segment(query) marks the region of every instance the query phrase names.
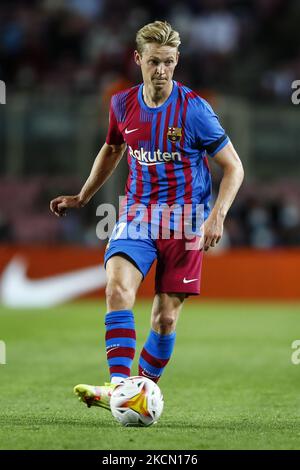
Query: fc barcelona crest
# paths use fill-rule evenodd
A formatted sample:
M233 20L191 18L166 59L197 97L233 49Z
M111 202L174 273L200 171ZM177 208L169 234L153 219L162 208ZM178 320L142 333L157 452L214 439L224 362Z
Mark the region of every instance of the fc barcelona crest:
M168 127L167 137L169 141L174 142L178 142L181 138L182 134L182 130L181 128L173 127Z

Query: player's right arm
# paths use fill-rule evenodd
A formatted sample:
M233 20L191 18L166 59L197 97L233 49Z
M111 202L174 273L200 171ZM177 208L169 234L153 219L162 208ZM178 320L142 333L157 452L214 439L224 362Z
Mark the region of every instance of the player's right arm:
M115 169L122 157L126 148L126 142L119 145L112 145L105 143L98 154L95 160L89 176L79 194L67 196L60 196L54 199L50 203L50 209L56 216L60 217L66 214L66 209L71 208L80 208L85 206L111 175Z

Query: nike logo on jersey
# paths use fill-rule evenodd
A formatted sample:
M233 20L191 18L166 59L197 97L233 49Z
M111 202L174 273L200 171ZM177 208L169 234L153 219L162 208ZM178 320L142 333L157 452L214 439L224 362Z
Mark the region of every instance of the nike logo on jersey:
M126 127L125 132L125 134L129 134L138 130L140 129L138 128L134 129L130 130L129 131Z
M184 284L187 284L198 280L198 278L192 279L188 279L184 278L183 281Z

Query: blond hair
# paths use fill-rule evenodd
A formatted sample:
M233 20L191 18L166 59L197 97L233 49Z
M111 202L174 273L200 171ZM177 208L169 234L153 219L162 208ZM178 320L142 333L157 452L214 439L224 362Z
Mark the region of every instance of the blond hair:
M136 37L137 51L141 54L146 43L157 43L163 46L167 46L174 47L178 48L181 43L180 37L178 32L174 30L168 22L164 21L155 21L144 26L137 32Z

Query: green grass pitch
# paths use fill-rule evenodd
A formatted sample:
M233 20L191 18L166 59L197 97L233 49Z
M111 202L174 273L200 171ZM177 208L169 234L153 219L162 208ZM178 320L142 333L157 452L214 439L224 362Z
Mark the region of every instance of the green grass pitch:
M300 337L300 304L186 302L178 325L175 352L159 384L165 397L165 407L160 422L149 428L122 428L105 409L89 408L78 402L72 391L76 383L101 383L108 379L105 355L103 318L105 311L104 303L81 301L47 310L18 310L0 309L0 339L6 342L7 364L0 366L0 449L185 449L300 449L300 365L291 364L292 342ZM148 333L151 304L145 301L137 304L135 309L138 349L132 373L136 375L138 353Z

